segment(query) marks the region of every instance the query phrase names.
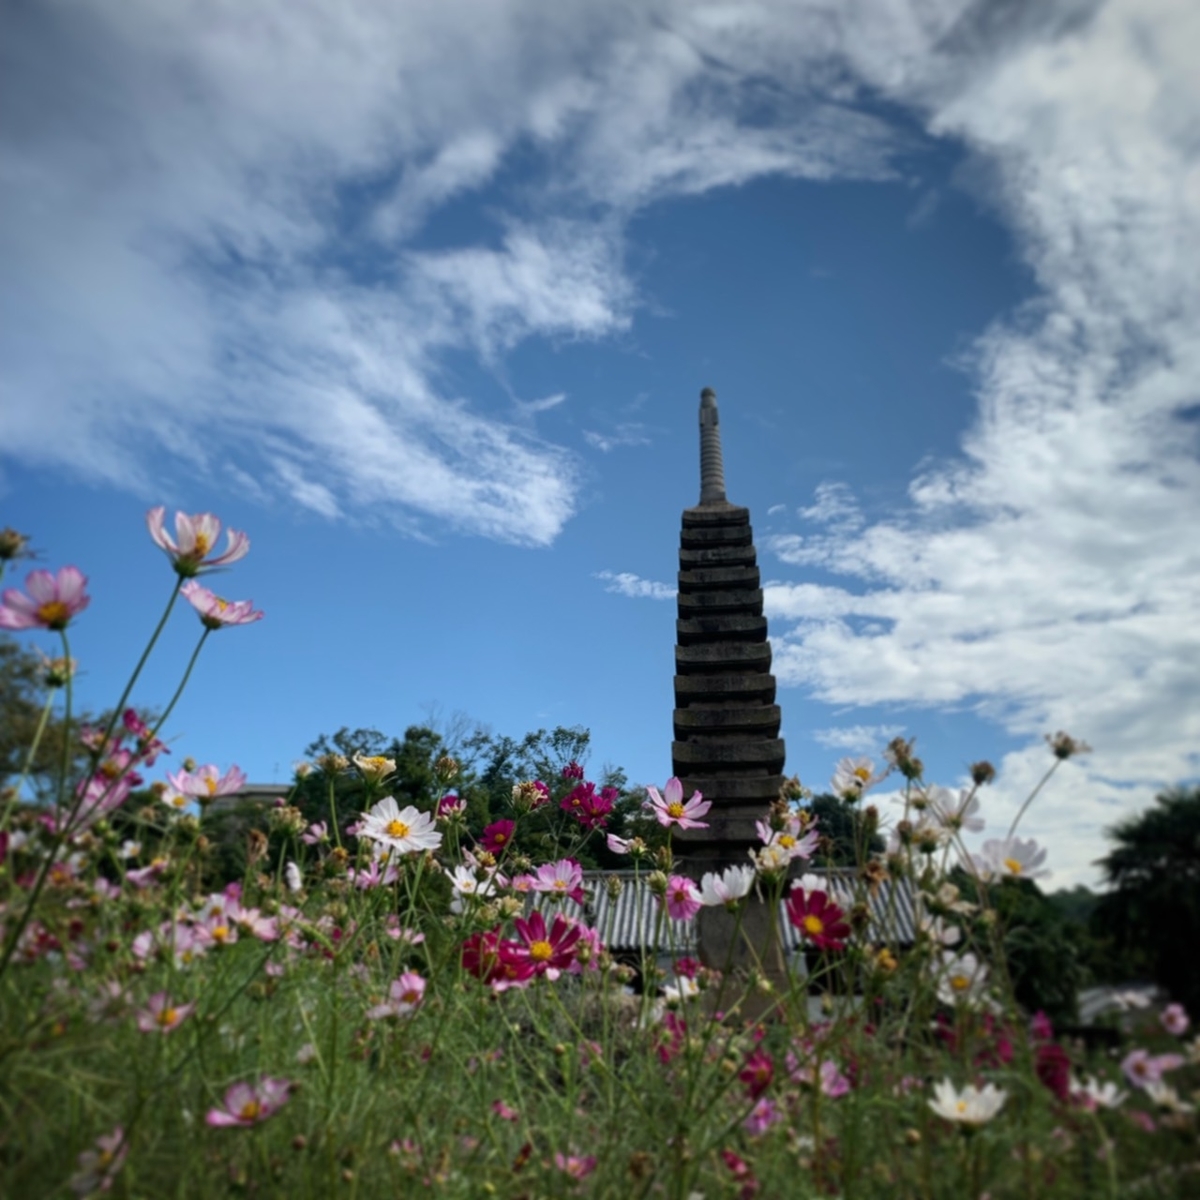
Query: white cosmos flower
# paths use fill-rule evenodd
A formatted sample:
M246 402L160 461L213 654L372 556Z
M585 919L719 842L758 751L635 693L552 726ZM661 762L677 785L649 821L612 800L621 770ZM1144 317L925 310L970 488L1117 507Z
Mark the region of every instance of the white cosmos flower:
M957 1091L949 1079L944 1079L934 1087L934 1098L928 1101L930 1108L938 1115L950 1121L974 1127L984 1124L996 1115L1006 1100L1006 1093L988 1082L981 1090L968 1084L961 1091Z
M744 866L731 866L726 869L722 875L707 873L701 878L700 895L701 904L707 906L725 905L732 907L742 898L748 894L754 883L756 873L752 867Z
M376 803L367 814L363 814L358 831L359 836L373 840L382 850L409 854L437 848L441 844L442 834L437 830L434 818L410 805L400 810L395 799L389 796Z
M699 993L699 987L693 979L687 976L678 976L673 983L663 985L663 996L666 1003L671 1004L679 1003L696 997Z
M873 762L867 757L852 758L848 757L840 760L836 766L832 782L832 792L840 798L857 799L871 786L883 778L883 773L876 774Z
M370 782L379 782L386 778L396 770L396 762L383 756L377 755L367 756L355 755L352 761L366 780Z
M985 820L979 816L980 803L978 795L972 795L973 789L962 789L956 792L944 787L933 785L928 790L928 797L932 813L942 826L949 830L966 830L972 832L979 832L985 827Z
M1039 847L1034 839L991 839L983 843L982 852L974 861L977 870L981 877L989 880L992 876L1033 879L1048 876L1050 871L1042 868L1047 852Z
M299 892L302 887L302 877L300 869L294 861L288 861L285 867L285 881L288 888L291 892Z
M1083 1081L1071 1078L1068 1093L1090 1110L1098 1107L1115 1108L1127 1098L1128 1093L1120 1089L1114 1081L1108 1081L1102 1084L1093 1076L1089 1076Z
M446 873L450 880L454 895L451 900L450 911L456 914L462 913L464 906L464 898L472 896L487 897L494 894L495 887L493 878L477 879L472 869L465 865L458 865L452 872L447 869Z
M942 946L950 947L958 943L961 938L961 931L958 926L950 924L940 917L935 916L923 915L919 920L918 926L920 931Z
M757 850L750 850L750 856L758 871L764 874L786 871L791 861L790 851L776 842L772 842Z
M1145 1091L1152 1101L1159 1107L1181 1115L1188 1114L1194 1111L1194 1106L1181 1100L1175 1088L1161 1081L1149 1082L1145 1087Z
M988 975L987 969L973 953L959 955L944 950L941 955L941 968L937 983L937 994L942 1003L952 1006L971 1005L978 1002L984 998Z

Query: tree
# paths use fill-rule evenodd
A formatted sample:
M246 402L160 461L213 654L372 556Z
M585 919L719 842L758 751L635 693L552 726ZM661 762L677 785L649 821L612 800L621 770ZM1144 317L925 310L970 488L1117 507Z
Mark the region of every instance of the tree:
M825 841L817 860L821 865L854 866L859 862L859 842L865 840L865 853L880 853L884 848L883 839L872 829L869 835L863 824L870 820L859 804L847 802L831 794L820 794L813 797L809 808L818 820L817 829Z
M1100 863L1111 890L1100 899L1093 916L1092 931L1110 942L1117 953L1124 955L1130 967L1145 973L1193 1013L1200 1012L1200 959L1191 951L1200 941L1200 787L1173 789L1157 796L1153 807L1116 825L1107 835L1117 844Z

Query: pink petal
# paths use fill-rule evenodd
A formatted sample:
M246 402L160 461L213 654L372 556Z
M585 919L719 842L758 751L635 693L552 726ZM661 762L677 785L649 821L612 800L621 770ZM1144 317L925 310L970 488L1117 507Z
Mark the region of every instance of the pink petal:
M58 589L56 580L50 572L45 570L36 570L29 573L26 580L26 589L38 605L52 602L58 599Z
M163 527L165 512L165 506L158 506L148 511L146 515L146 522L149 533L156 545L170 553L175 553L177 548L174 542L166 532Z
M672 776L668 781L665 787L665 798L667 805L682 803L683 791L682 781L677 777Z

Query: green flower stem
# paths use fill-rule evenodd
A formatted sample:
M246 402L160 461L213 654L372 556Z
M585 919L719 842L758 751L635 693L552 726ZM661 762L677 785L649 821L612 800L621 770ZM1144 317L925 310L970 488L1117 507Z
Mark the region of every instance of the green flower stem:
M181 680L171 700L150 733L150 741L154 738L165 723L176 705L189 681L193 669L201 650L213 630L206 626L192 654Z
M1033 789L1018 811L1009 829L1006 840L1010 840L1013 836L1020 821L1036 796L1058 768L1064 759L1056 757L1053 763Z
M122 713L134 686L166 624L177 598L183 582L183 577L177 576L165 610L129 679L120 698L111 715L102 737L93 753L93 757L97 761L102 757L114 728Z

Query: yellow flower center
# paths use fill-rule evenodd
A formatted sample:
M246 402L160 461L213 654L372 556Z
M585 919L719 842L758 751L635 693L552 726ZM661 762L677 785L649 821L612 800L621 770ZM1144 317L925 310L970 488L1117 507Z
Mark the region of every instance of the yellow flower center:
M796 840L792 835L785 833L779 835L778 841L780 846L786 849L790 849L796 844Z
M398 819L392 819L385 828L386 835L396 838L404 838L409 835L410 829L408 825Z
M563 880L559 879L554 881L553 886L555 890L565 892L567 889L567 883Z
M211 548L211 544L207 536L202 533L197 533L195 537L194 548L192 554L198 558L203 558Z
M422 996L420 992L414 989L410 989L404 993L401 998L403 1002L415 1005L420 1002Z
M853 774L855 778L864 783L870 779L871 772L869 768L865 766L859 766L853 769Z
M219 781L211 777L207 777L204 782L207 792L210 797L215 795Z
M550 943L544 940L538 940L530 944L529 951L530 957L536 962L543 962L549 960L553 954L553 949Z
M229 606L229 602L218 596L214 596L215 602L219 611L224 612Z
M684 817L684 805L679 801L667 804L666 811L671 818L678 819Z
M115 1156L113 1151L105 1149L98 1152L97 1157L97 1165L102 1168L107 1168L112 1162Z
M1019 875L1022 870L1022 864L1020 861L1010 857L1003 860L1004 864L1013 875Z
M158 1024L165 1027L175 1024L178 1016L177 1010L168 1006L161 1011L156 1018Z
M70 614L68 607L62 600L52 600L39 606L37 613L41 621L51 628L60 628L66 625L69 620Z
M952 989L957 992L961 992L969 989L971 984L971 978L963 974L959 974L951 977L949 981Z
M187 797L180 795L175 795L170 801L171 805L177 808L184 808L187 804Z
M493 841L498 845L503 845L507 839L507 835L498 831L493 834Z
M238 1113L239 1117L244 1120L253 1120L258 1117L261 1111L261 1106L259 1102L255 1100L251 1100L242 1106Z
M956 1104L956 1111L960 1114L966 1114L968 1106L965 1100L959 1099Z
M217 942L223 942L228 939L230 932L228 925L218 925L211 930L211 935Z
M810 914L805 917L803 923L804 928L807 933L812 936L818 936L823 934L825 926L823 921L815 915Z

